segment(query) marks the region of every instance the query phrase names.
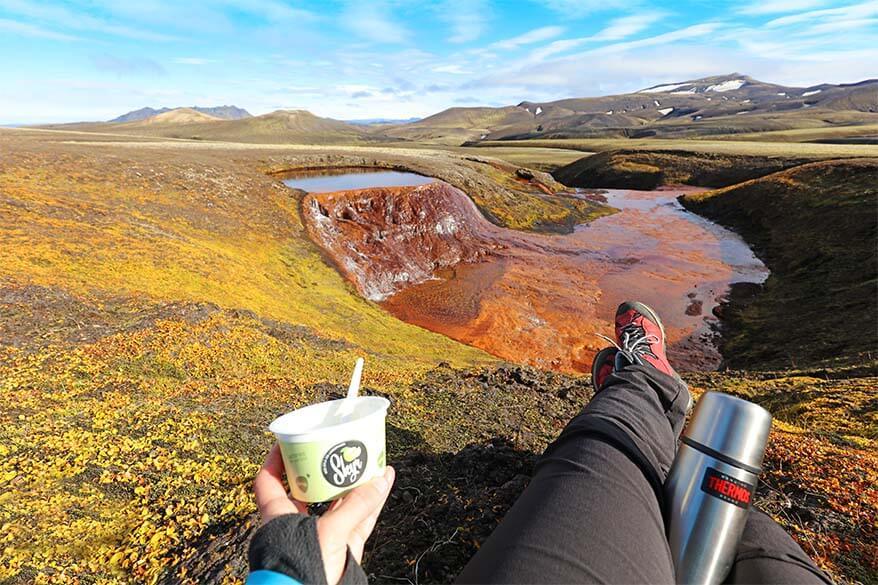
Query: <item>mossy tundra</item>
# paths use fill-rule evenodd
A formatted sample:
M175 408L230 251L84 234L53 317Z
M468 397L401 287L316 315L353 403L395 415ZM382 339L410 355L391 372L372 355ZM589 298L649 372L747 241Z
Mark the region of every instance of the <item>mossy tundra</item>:
M356 356L366 356L365 391L390 397L389 457L399 470L397 486L365 557L365 568L375 582L406 579L420 583L449 581L479 545L525 485L536 456L590 397L589 379L503 364L482 352L399 321L360 297L323 259L305 235L299 218L298 195L267 174L324 156L327 152L108 141L79 142L83 136L3 130L0 139L0 538L0 583L236 583L244 579L246 542L255 522L250 483L272 440L265 427L274 416L295 406L339 395ZM790 331L795 364L766 350L781 343L759 312L806 286L794 277L786 294L781 283L741 311L727 343L752 343L741 359L750 370L686 375L695 393L720 389L756 400L775 412L776 422L759 501L836 580L875 583L878 465L875 449L875 363L862 330L874 330L874 320L833 339L832 352L797 337L796 322L775 321ZM534 198L524 207L481 181L520 184L502 167L478 180L469 160L436 157L450 182L489 200L482 208L502 219L507 208L521 228L536 227L548 216ZM830 217L839 230L861 225L844 214L862 212L875 198L865 178L866 199L825 200L794 229L808 230ZM769 262L785 262L814 238L803 231L789 247L762 228L752 233L740 228ZM827 272L810 271L833 284L822 296L807 296L814 305L848 298L844 286L875 292L850 273L831 281ZM368 155L412 167L415 154L386 152ZM823 188L848 176L819 171ZM850 244L871 251L875 242L864 239ZM813 181L805 175L775 181ZM833 240L819 249L837 251ZM363 157L355 148L343 156Z

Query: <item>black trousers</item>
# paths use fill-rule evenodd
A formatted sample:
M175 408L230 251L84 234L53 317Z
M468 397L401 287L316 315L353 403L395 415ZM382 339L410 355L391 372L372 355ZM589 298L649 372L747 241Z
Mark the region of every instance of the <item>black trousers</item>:
M633 365L613 374L602 389L544 453L528 487L458 578L459 583L674 583L674 571L663 519L662 487L675 455L676 443L683 426L690 394L684 384L650 367ZM749 517L728 583L831 583L787 533L768 516L754 508Z

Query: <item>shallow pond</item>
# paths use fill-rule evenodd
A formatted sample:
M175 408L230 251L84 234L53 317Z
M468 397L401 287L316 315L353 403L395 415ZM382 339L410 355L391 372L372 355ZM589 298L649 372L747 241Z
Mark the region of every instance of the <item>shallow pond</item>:
M313 193L321 193L377 187L402 186L415 186L433 182L437 179L409 172L375 170L369 169L336 169L335 171L319 170L298 172L282 181L285 185Z

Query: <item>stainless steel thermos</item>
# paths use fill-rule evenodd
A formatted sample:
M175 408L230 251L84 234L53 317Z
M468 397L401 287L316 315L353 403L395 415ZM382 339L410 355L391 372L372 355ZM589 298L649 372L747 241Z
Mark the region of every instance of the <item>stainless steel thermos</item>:
M756 486L771 425L771 415L758 405L726 394L710 392L700 398L687 428L683 434L678 452L665 483L669 543L675 567L677 584L719 584L728 575L745 525Z

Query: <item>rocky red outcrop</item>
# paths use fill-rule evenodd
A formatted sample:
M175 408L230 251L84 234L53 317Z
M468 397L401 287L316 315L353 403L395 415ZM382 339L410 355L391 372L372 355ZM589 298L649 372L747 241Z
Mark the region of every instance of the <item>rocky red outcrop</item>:
M490 234L498 229L483 218L471 200L459 190L442 181L415 187L385 187L329 193L308 194L303 201L303 213L309 233L332 257L339 267L366 298L380 301L408 286L433 279L436 271L465 262L475 261L489 253L495 246L490 243Z

